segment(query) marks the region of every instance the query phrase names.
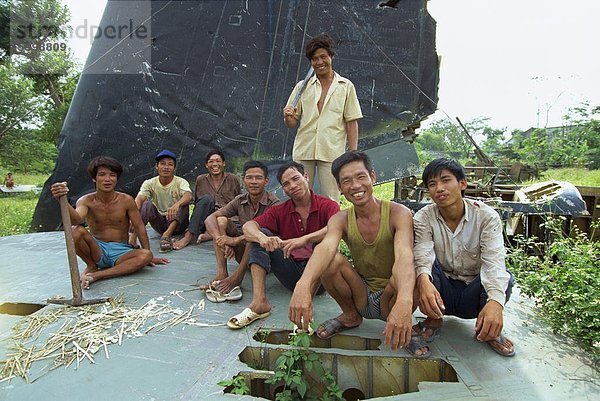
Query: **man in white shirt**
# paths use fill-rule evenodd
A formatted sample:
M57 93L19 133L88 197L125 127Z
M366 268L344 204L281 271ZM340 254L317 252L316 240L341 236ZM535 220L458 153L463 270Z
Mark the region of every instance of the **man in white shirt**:
M432 341L441 328L444 314L466 319L477 318L475 326L476 340L487 342L494 351L504 356L513 356L515 352L513 343L502 335L504 305L510 296L514 279L506 269L502 225L499 215L494 209L480 202L462 198L467 185L464 168L457 161L443 158L430 162L424 170L422 177L433 202L417 212L414 218L415 240L414 254L417 279L416 291L420 309L428 318L412 328L428 341Z

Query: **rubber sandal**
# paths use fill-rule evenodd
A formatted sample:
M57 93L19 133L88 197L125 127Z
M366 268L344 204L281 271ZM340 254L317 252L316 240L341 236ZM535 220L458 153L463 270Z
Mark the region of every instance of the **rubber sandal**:
M171 252L173 249L173 243L171 238L161 238L160 241L160 246L159 251L160 253L164 253Z
M328 320L327 320L319 325L316 331L317 336L322 339L328 339L343 331L353 328L358 327L358 325L354 326L347 326L342 323L338 318L333 318ZM322 335L323 332L329 333L326 335Z
M227 326L232 329L240 329L247 326L258 319L262 319L268 317L271 313L271 311L260 314L254 312L249 308L245 308L242 312L230 318L228 322L227 321Z
M412 327L414 333L419 335L428 343L434 342L434 339L440 336L442 326L436 327L426 325L424 321L420 321ZM424 333L429 330L432 333L428 336L425 336Z
M414 357L420 359L424 359L429 358L431 354L431 350L429 345L427 341L420 336L422 335L412 335L409 344L406 348L409 353ZM428 349L423 353L417 356L417 352L423 348Z

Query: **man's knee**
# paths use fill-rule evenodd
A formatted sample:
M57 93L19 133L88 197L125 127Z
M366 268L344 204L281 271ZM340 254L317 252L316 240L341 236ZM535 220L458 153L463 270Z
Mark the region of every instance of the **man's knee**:
M72 234L74 242L78 242L82 240L86 235L90 235L88 231L82 226L80 225L76 225L78 226L72 226L71 229Z
M342 270L346 265L349 265L349 261L345 256L338 252L337 252L333 259L323 273L322 280L330 280L337 276Z
M227 227L229 220L227 217L223 216L219 216L218 218L217 216L217 223L219 228L224 231L225 229L226 231Z
M141 252L140 253L140 259L142 263L143 261L142 267L148 265L152 262L153 257L153 253L149 250L145 249L141 249L137 251Z

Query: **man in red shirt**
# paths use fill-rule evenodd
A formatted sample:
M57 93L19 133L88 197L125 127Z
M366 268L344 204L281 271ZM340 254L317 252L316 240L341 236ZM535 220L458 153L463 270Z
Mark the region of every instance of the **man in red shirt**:
M313 244L320 242L326 234L328 220L340 210L337 202L313 193L309 188L308 179L301 164L290 161L279 169L277 178L289 200L281 204L273 206L260 216L244 224L243 229L246 240L252 242L248 262L252 276L253 298L248 308L229 319L228 326L233 329L238 329L246 326L256 320L270 316L271 306L265 294L266 275L271 271L288 290L293 291L312 253Z

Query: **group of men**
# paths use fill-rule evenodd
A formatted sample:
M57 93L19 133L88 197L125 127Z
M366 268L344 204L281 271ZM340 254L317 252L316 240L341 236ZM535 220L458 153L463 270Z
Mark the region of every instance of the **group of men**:
M114 190L123 167L114 159L104 156L93 159L88 169L97 191L81 198L70 212L74 225L87 220L89 231L78 225L73 228L77 252L87 265L82 277L83 288L100 279L133 273L147 265L169 262L153 256L145 228L147 222L161 235L159 250L165 252L181 249L192 243L212 240L217 264L216 276L203 287L210 302L238 301L242 296L240 286L248 269L252 280L252 301L243 311L229 319L227 326L236 330L270 315L272 307L265 290L267 274L271 272L292 294L289 306L289 319L305 331L313 321L313 297L326 290L339 305L343 313L320 324L315 333L325 339L360 325L363 319L385 320L384 341L394 349L404 347L416 357L429 357L430 343L440 332L444 314L476 319L475 336L503 356L513 356L515 346L502 334L504 305L510 296L513 278L505 268L502 229L499 214L484 204L463 198L462 193L467 185L463 167L453 160L437 159L425 168L422 178L433 202L415 214L402 205L373 197L375 171L367 155L357 151L358 121L362 116L353 84L332 70L333 42L327 35L316 36L307 44L306 53L316 76L297 84L282 112L285 126L298 129L292 160L279 168L277 178L288 200L283 203L265 189L268 182L268 167L260 161L248 161L243 168L242 179L246 192L242 194L238 177L225 171L225 155L216 149L205 156L206 173L197 177L194 198L188 181L175 175L177 156L167 149L155 155L157 176L145 181L135 199ZM51 190L56 199L68 193L67 183L55 183ZM417 307L428 317L413 326L412 316ZM351 261L337 250L343 238L351 252ZM236 258L239 267L230 275L227 269L227 259ZM338 202L341 193L352 205L341 212ZM319 178L321 196L312 190L315 175ZM195 200L194 211L189 218L189 204Z

